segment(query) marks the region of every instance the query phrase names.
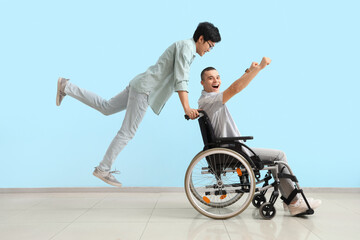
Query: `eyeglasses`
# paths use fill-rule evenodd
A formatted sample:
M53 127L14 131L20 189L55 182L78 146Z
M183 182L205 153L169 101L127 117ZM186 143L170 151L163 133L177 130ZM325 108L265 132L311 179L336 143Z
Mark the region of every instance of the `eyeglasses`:
M213 46L212 46L207 40L206 42L208 43L210 51L211 50L215 47Z

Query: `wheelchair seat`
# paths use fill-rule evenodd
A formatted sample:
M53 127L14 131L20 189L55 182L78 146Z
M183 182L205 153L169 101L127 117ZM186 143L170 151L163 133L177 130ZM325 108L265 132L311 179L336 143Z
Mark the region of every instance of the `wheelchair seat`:
M251 148L250 148L241 142L245 142L248 140L252 140L254 136L246 136L232 137L218 138L216 137L209 117L205 111L199 109L199 113L203 115L198 119L198 120L204 145L204 150L217 147L222 147L230 149L235 151L244 156L251 165L257 169L263 169L264 165L270 165L274 163L271 161L266 161L262 160L255 154ZM253 154L250 156L244 151L244 147L245 148Z
M219 138L216 137L212 125L208 116L205 111L199 109L199 113L203 115L198 119L202 136L205 147L210 147L208 148L215 147L221 147L221 145L227 144L231 144L235 145L237 141L242 141L247 142L245 141L250 140L254 138L251 136L246 136Z

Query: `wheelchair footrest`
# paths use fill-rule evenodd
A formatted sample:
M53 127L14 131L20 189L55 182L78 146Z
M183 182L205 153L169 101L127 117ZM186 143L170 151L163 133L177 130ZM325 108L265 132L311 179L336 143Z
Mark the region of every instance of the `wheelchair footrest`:
M298 216L310 215L314 214L314 210L310 208L311 209L309 209L302 213L295 215Z
M288 198L281 196L281 198L288 206L294 198L298 193L300 193L305 201L308 208L305 212L298 214L297 216L307 215L311 215L314 214L314 211L309 204L304 194L302 189L294 189L291 193Z

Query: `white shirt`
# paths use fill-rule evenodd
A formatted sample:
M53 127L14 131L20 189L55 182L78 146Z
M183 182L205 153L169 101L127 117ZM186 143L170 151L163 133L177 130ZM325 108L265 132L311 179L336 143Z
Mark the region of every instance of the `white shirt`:
M223 92L218 93L216 92L207 92L203 90L201 96L198 101L198 108L205 111L209 117L216 137L237 137L241 136L239 131L228 109L224 103L223 105Z

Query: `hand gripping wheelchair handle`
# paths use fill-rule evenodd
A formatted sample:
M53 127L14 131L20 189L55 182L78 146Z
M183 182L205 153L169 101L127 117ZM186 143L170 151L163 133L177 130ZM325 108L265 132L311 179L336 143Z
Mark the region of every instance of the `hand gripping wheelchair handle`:
M205 111L201 110L198 110L199 113L206 115ZM188 115L184 115L184 116L186 120L190 120L190 117Z

